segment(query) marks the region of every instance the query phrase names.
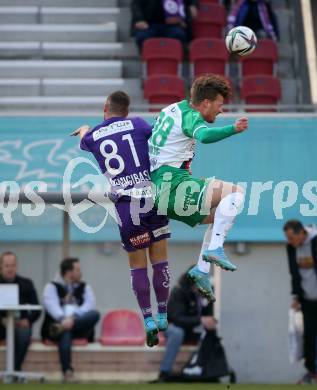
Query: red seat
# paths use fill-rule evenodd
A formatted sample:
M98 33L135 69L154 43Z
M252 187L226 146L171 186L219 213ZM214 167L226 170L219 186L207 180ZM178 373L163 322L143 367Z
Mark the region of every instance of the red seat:
M190 60L192 71L192 76L195 77L202 74L207 73L214 73L224 75L228 73L226 68L227 62L229 58L229 54L226 48L224 40L220 39L212 38L201 38L193 40L190 44Z
M84 338L77 338L72 340L72 345L75 346L86 346L88 344L88 340ZM57 344L58 343L51 340L47 339L44 339L42 343L48 346L56 346Z
M253 75L275 75L275 67L278 57L278 52L276 43L273 40L265 39L259 41L258 45L252 54L248 55L250 56L241 57L240 69L240 73L242 77Z
M281 87L279 79L273 76L263 75L259 75L257 76L248 76L242 79L241 96L246 104L260 104L273 105L277 104L281 96ZM268 112L277 111L274 109L249 109L246 111Z
M171 76L165 75L163 76L154 76L150 77L145 81L144 88L144 97L152 104L171 104L183 99L185 97L184 90L185 88L183 80L176 76Z
M192 23L193 35L194 38L222 38L223 34L223 28L226 22L226 14L224 6L219 4L207 3L202 3L199 7L198 15Z
M145 334L143 325L141 320L137 312L130 310L113 310L108 312L104 317L102 323L102 332L100 342L104 345L144 345L145 341Z
M145 66L145 78L154 75L161 75L163 74L176 75L180 74L181 70L181 64L183 60L183 49L182 45L179 40L167 38L152 38L146 40L143 45L142 54L142 61Z

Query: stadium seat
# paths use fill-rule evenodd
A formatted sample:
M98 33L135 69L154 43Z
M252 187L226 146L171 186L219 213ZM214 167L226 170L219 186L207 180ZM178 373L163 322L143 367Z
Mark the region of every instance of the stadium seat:
M196 19L192 22L193 34L193 38L222 38L223 34L223 28L226 22L226 14L224 6L219 4L207 3L201 3L199 7L198 15Z
M182 45L179 40L167 38L152 38L146 40L143 45L142 53L143 73L144 78L146 78L155 75L181 75L181 65L183 58L183 50Z
M88 339L84 338L76 338L72 340L72 345L75 346L86 346L88 343ZM56 346L57 344L58 343L48 339L44 339L43 342L44 345L51 346Z
M229 58L229 54L227 50L224 41L225 40L213 38L201 38L193 40L190 44L189 54L191 67L191 72L192 78L202 74L207 73L214 73L222 75L228 74L228 69L227 62Z
M113 310L108 312L104 317L102 323L102 332L100 342L104 345L144 345L145 341L145 334L143 325L141 320L137 312L131 310L127 310Z
M281 96L281 87L279 79L273 76L263 75L256 76L248 76L242 79L241 96L246 104L273 105L277 104ZM249 109L246 111L268 112L277 111L274 109L263 109Z
M144 86L144 97L148 100L150 104L170 104L183 99L185 96L184 90L185 88L184 81L180 78L176 76L170 76L166 75L164 76L154 76L150 77L145 81Z
M272 40L268 39L260 40L255 51L251 54L249 56L241 57L240 68L240 76L242 77L254 75L276 75L275 69L278 56L277 44Z

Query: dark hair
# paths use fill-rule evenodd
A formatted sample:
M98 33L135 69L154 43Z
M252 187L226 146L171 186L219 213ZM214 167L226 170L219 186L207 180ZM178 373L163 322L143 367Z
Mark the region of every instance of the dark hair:
M79 262L79 259L77 258L66 258L64 259L63 259L60 265L60 272L61 276L63 276L67 273L66 272L74 270L73 269L73 267L74 263Z
M130 97L125 92L121 91L115 91L109 95L107 99L107 103L109 104L109 111L113 114L125 115L128 113L129 109L130 101Z
M296 234L300 233L301 231L305 230L303 224L298 220L290 220L285 223L283 229L285 233L287 230L291 230Z
M195 105L200 104L203 100L207 99L212 101L215 100L218 94L222 96L225 100L231 93L231 89L229 84L227 80L223 77L218 75L212 74L207 74L197 78L193 83L191 89L191 102Z

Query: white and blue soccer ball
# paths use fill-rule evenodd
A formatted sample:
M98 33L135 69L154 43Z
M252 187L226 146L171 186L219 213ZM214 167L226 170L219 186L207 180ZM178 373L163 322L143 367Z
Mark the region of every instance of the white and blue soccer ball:
M243 26L237 26L230 30L227 35L225 40L226 46L229 52L233 54L237 54L240 56L245 56L251 54L255 50L257 43L257 38L253 30L247 27Z

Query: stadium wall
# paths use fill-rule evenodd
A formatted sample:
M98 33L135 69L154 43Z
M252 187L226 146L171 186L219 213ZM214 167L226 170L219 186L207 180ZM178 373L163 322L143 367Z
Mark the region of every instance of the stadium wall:
M317 142L317 116L312 114L288 114L250 115L250 129L244 133L210 145L197 145L196 156L193 165L193 174L203 177L216 177L228 181L239 182L246 187L246 200L237 226L229 235L230 241L273 242L281 242L283 238L281 227L287 218L301 218L305 224L315 222L317 215L317 180L315 166L315 146ZM101 118L89 117L0 117L1 138L0 145L0 182L7 180L14 180L22 187L32 180L43 181L47 184L47 191L61 191L65 169L69 161L76 157L90 158L89 154L78 150L78 140L67 135L84 122L93 125L99 122ZM2 217L0 221L0 236L6 241L59 241L61 237L61 212L50 205L40 217L27 217L18 209L12 213L12 225L5 224ZM109 218L104 227L92 234L85 233L73 224L71 232L72 241L104 242L105 238L112 241L118 239L117 229L113 220ZM84 162L71 169L71 183L82 180L78 190L88 190L90 177L97 177L97 169ZM203 234L203 229L199 228L193 230L178 223L172 223L173 239L179 241L199 241ZM80 217L89 224L100 225L105 215L98 205L84 212ZM227 115L216 121L219 126L232 123L232 116ZM154 118L148 117L148 121L152 122Z

